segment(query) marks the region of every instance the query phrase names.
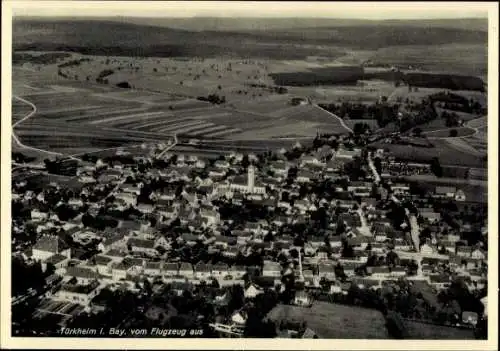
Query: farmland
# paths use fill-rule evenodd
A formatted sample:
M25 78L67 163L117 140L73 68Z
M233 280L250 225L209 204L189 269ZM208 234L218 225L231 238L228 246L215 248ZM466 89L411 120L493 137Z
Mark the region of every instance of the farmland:
M459 127L457 128L449 128L438 130L430 131L426 132L426 136L429 138L448 138L453 136L449 134L454 130L457 134L453 137L461 137L470 136L475 134L475 130L471 128L465 127Z
M279 305L269 312L268 318L279 323L280 320L290 321L307 322L307 326L319 334L323 338L334 339L387 339L388 337L386 330L384 317L379 311L350 306L320 302L315 302L312 308L305 308L287 305Z
M416 162L430 162L433 158L437 157L442 165L450 165L482 168L486 167L486 160L476 152L471 150L467 151L462 148L459 153L454 143L462 139L456 138L451 138L447 139L440 139L432 140L434 147L428 148L406 145L392 144L377 142L371 145L378 148L382 148L387 150L398 159Z
M470 340L474 339L474 334L472 329L458 328L451 327L432 324L429 324L406 320L405 325L410 335L410 339L437 340Z
M395 87L395 73L390 70L392 64L401 68L401 75L431 70L444 74L450 70L472 75L484 75L486 33L481 29L411 27L410 31L401 23L385 24L381 27L365 24L358 26L335 26L331 28L274 30L270 32L248 30L240 32L218 31L201 32L169 28L142 23L130 23L111 20L48 20L14 20L14 44L13 92L36 106L36 113L14 129L24 145L30 145L43 150L76 151L124 146L132 143L164 141L175 135L206 140L244 141L269 147L312 138L317 132L348 133L357 121L344 121L316 107L316 103L346 102L375 103L384 95L391 102L419 99L441 90L423 87L410 92L407 87ZM478 156L484 149L481 139L485 134L485 126L479 126L476 133L466 127L456 128L461 141L450 141L439 153L448 155L459 149L470 149L459 163L479 163L468 160L469 155ZM421 128L429 138L448 137L440 119ZM26 104L13 100L13 122L17 121L28 113ZM477 80L450 77L455 89L474 84ZM215 94L227 103L216 106L200 99ZM292 97L308 97L313 104L296 106L290 104ZM471 91L458 92L485 103L485 94ZM51 28L41 37L35 29ZM475 116L459 116L465 122ZM106 30L94 31L97 24ZM376 123L370 122L372 129L377 129ZM82 42L80 33L87 33ZM354 41L352 33L359 33Z
M319 129L339 133L348 132L340 123L339 119L312 105L302 106L290 106L288 97L268 94L263 107L256 103L240 106L215 106L209 103L167 92L156 92L139 89L121 89L107 85L92 83L92 79L83 81L66 79L53 74L56 66L37 66L33 69L19 68L14 69L14 93L22 97L25 102L13 99L13 120L17 121L31 111L28 102L36 106L36 114L15 128L16 135L27 145L44 150L52 150L58 152L82 151L86 149L90 151L141 142L167 140L174 134L190 137L215 139L258 140L273 139L278 137L295 138L313 137ZM75 67L81 70L86 64L91 65L96 59L84 60L79 56L82 63ZM27 85L32 89L18 89ZM70 64L63 69L74 68ZM76 61L73 55L70 62Z

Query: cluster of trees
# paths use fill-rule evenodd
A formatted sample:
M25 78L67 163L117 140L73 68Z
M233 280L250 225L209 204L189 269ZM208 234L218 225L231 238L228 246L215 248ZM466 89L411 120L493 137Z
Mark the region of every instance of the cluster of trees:
M120 88L127 89L131 89L132 87L128 82L124 81L124 82L117 83L116 86Z
M399 121L399 129L401 132L405 132L417 126L431 121L437 118L437 113L433 103L430 99L423 99L420 103L407 106L408 113Z
M430 96L431 99L440 107L447 110L457 111L482 115L487 113L486 109L477 101L472 98L468 99L463 96L456 94L448 92L440 92Z
M81 59L77 59L65 62L58 65L59 68L64 68L76 66L82 65L80 64L84 62L89 62L92 60L89 58L79 58Z
M31 264L26 263L22 258L18 257L12 257L11 284L11 296L18 296L26 293L28 289L32 288L36 290L40 290L45 284L45 278L46 276L43 272L41 264L39 261Z
M105 69L101 71L97 77L96 80L97 83L106 84L108 83L108 80L105 78L107 77L113 74L114 74L114 70L110 69Z
M61 60L72 56L70 53L55 52L49 53L43 53L34 55L24 52L13 52L12 59L12 65L21 65L25 63L38 64L47 65L56 63Z
M225 96L220 96L217 94L211 94L207 97L201 96L197 97L197 100L211 102L209 103L220 105L218 104L223 104L227 101L226 100Z
M482 79L478 77L449 74L421 73L411 72L405 74L403 79L406 84L413 86L432 88L438 88L454 90L472 90L484 92L485 90L485 85Z
M460 117L459 117L457 113L453 112L451 112L451 113L444 110L443 110L440 117L445 120L445 125L448 127L455 127L459 126Z
M24 153L18 152L12 152L11 155L13 161L17 163L28 163L33 161L37 158L36 157L32 157L22 154Z
M329 104L319 104L319 106L330 112L335 114L344 119L364 119L371 120L375 119L380 127L384 127L388 124L397 120L399 108L399 104L390 105L385 102L378 102L371 104L366 104L346 102L338 104L333 103Z
M369 125L365 123L355 123L353 129L355 136L359 136L371 131L371 129Z

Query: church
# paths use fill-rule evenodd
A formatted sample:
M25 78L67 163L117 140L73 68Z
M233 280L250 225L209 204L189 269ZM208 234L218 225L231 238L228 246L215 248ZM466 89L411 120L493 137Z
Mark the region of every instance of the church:
M247 172L247 177L241 176L237 176L233 179L228 181L224 184L219 184L217 190L221 194L226 194L235 192L239 192L247 194L265 194L266 190L265 186L257 182L256 184L255 166L249 165Z

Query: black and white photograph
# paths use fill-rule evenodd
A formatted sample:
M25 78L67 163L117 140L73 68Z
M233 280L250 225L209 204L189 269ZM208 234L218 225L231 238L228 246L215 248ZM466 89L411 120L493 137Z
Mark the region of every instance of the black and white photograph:
M152 340L167 349L174 339L197 339L196 348L217 339L233 349L267 338L285 343L280 349L330 347L338 340L363 341L363 348L409 348L404 343L423 341L456 349L491 349L497 340L498 258L498 163L498 3L425 3L263 2L3 1L10 32L2 37L2 108L2 308L2 346L28 339L32 347L56 348L71 339L73 349L92 341L97 347L111 341L120 348Z

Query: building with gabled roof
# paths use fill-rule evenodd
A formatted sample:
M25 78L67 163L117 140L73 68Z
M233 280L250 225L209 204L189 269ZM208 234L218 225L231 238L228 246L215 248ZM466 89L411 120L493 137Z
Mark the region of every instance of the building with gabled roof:
M37 242L33 247L32 258L36 260L44 260L56 254L60 254L69 258L71 257L71 251L68 246L60 237L52 235L43 235Z

